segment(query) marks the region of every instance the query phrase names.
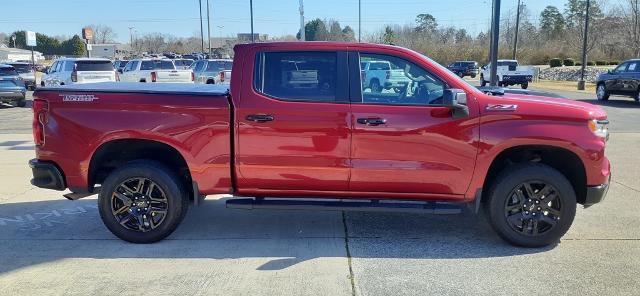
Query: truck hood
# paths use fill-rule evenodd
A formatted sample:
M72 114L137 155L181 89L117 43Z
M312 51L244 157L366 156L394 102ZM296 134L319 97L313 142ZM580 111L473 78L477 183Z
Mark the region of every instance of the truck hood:
M541 112L548 115L557 114L561 116L571 117L575 117L583 119L607 119L607 114L605 110L599 106L584 102L558 97L554 97L538 95L519 94L509 93L505 93L501 96L498 97L502 99L500 103L507 104L514 104L523 107L518 109L518 113L522 112L529 113L531 112L536 113Z

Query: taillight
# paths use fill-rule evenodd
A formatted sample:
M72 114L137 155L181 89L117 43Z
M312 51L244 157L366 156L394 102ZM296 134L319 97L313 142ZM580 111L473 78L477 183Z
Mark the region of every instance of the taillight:
M71 78L72 82L77 82L77 71L74 70L71 74Z
M391 71L386 71L386 79L390 79L391 73Z
M220 71L222 72L219 72L219 78L220 82L224 82L225 80L225 75L224 71Z
M151 77L151 81L153 82L156 82L157 78L157 74L156 72L152 72L150 73Z
M33 112L33 120L32 124L34 141L36 146L40 146L44 145L45 141L44 125L47 123L48 105L47 101L35 99L32 106Z
M191 72L191 81L195 81L195 76L194 72Z

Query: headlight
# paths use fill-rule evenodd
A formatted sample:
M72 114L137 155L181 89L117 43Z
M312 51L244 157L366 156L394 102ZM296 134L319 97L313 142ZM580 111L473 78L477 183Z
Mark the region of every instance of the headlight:
M608 127L609 121L607 120L597 120L593 119L588 122L589 129L596 135L599 137L603 138L608 141L609 136Z

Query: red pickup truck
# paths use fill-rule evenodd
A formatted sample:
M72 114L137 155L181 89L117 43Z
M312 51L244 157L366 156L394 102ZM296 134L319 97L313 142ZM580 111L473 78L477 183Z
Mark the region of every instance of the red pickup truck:
M190 201L197 203L206 195L233 194L226 207L241 208L414 211L429 213L458 213L466 206L476 212L483 207L495 231L511 244L533 247L548 245L560 239L572 224L578 203L589 207L605 198L610 178L610 164L604 153L608 136L606 112L594 105L563 99L521 94L492 95L479 91L439 64L416 52L395 46L325 42L299 42L236 45L230 90L221 86L201 85L102 83L37 89L34 95L33 124L37 158L30 161L36 187L72 191L64 196L72 200L98 193L99 211L105 224L117 237L137 244L159 241L173 232L184 217ZM405 84L372 89L362 81L366 61L386 61L406 76Z

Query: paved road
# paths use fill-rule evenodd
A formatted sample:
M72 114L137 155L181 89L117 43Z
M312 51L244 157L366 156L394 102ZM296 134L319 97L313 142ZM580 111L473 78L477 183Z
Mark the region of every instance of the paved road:
M61 193L34 188L28 184L30 173L25 162L34 156L31 136L16 131L30 132L30 109L0 109L0 128L13 127L0 132L0 170L0 295L38 294L43 295L131 294L136 293L171 295L457 295L640 295L640 169L640 134L637 129L640 119L632 120L635 107L613 100L606 107L615 126L607 153L614 167L613 181L608 197L603 203L588 209L579 209L573 227L558 245L540 249L526 249L509 246L500 240L480 217L469 214L453 216L436 216L408 214L228 210L223 207L225 196L212 196L200 207L191 207L185 221L169 239L153 245L132 245L114 238L99 221L95 197L72 202L61 199ZM578 99L585 95L570 93L571 98Z

